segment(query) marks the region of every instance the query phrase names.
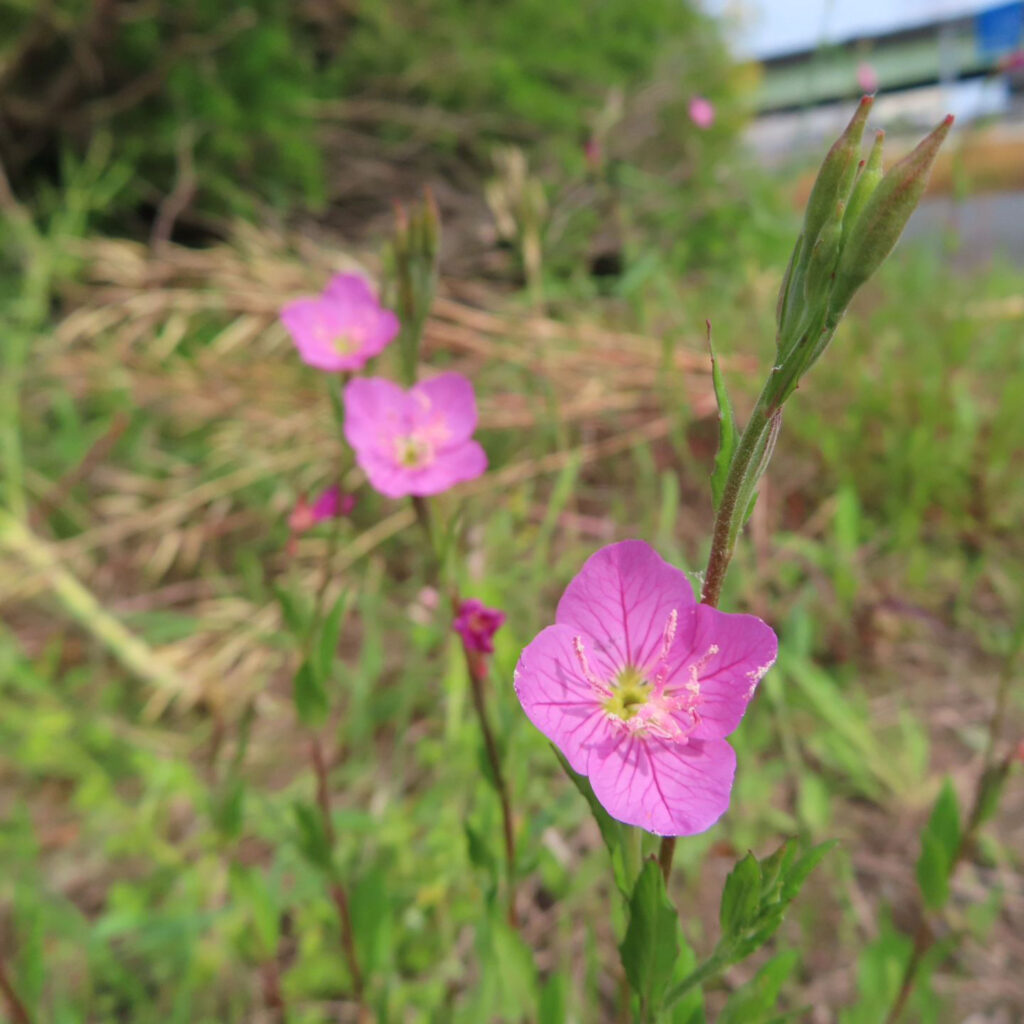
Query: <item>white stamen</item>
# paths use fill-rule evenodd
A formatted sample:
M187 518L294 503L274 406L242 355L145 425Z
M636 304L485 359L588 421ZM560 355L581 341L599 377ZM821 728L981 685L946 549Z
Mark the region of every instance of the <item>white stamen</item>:
M700 674L709 661L714 655L718 654L720 649L717 644L712 644L704 654L695 662L689 666L690 681L686 684L686 689L694 701L700 696Z
M668 671L668 657L677 632L678 618L678 610L673 608L670 613L663 632L663 636L657 664L657 670L654 681L654 688L656 692L660 692Z
M598 679L593 672L589 664L585 651L583 641L581 636L578 635L573 638L573 646L584 677L592 686L603 694L608 690L607 686Z

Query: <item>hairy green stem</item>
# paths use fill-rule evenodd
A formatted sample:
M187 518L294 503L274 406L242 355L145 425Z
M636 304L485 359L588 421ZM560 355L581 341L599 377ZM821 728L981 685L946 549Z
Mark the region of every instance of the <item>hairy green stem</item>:
M773 382L771 376L744 430L733 457L714 522L711 547L702 589L701 602L712 607L717 607L725 577L747 509L748 484L751 474L759 469L758 463L764 451L763 440L768 429L773 410L769 408L769 395ZM670 878L676 843L676 837L664 837L660 845L658 859L666 885Z

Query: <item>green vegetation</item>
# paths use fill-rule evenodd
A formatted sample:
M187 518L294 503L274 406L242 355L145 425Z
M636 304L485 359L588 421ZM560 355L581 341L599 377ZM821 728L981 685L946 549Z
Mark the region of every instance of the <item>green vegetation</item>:
M641 930L673 943L659 874L647 868L628 916L588 806L514 699L511 670L585 556L612 538L644 537L679 566L705 564L717 417L703 324L707 318L742 423L773 352L775 297L796 227L778 184L734 154L728 97L742 91L705 26L680 3L507 4L490 19L459 18L459 3L358 4L341 61L319 53L320 37L287 6L264 0L237 33L216 3L188 4L188 31L219 54L180 63L160 91L64 156L58 183L26 168L17 199L3 193L0 247L0 964L34 1021L198 1024L283 1019L295 1024L358 1019L327 877L344 877L368 1003L379 1022L583 1022L620 1020L619 951L637 985L673 994L672 1024L704 1020L693 992L629 952ZM927 924L904 1020L950 1024L978 1012L1024 1014L1017 991L1003 984L1021 929L1020 776L990 774L985 806L969 803L977 780L1021 733L1020 653L1024 604L1019 271L997 265L955 275L941 256L905 245L865 291L788 408L780 443L726 584L721 607L757 613L780 633L780 657L734 738L740 763L731 811L709 834L679 841L670 898L686 911L683 972L708 970L708 1021L808 1020L810 1005L847 1024L884 1021ZM301 365L276 317L283 301L318 289L339 263L375 255L335 236L321 243L253 221L200 250L102 236L172 190L178 132L193 123L202 216L319 201L338 184L321 160L338 135L311 135L297 111L358 89L391 106L372 129L382 153L417 135L400 108L412 102L497 126L469 139L482 198L491 141L522 141L550 204L537 223L543 259L529 290L523 231L473 279L442 266L442 296L425 334L431 365L456 367L475 381L491 473L439 500L468 547L459 588L508 613L491 670L489 705L517 815L520 934L505 920L500 809L478 732L465 665L411 509L361 488L352 522L309 532L289 554L287 518L297 496L331 482L341 451L323 378ZM709 134L656 135L653 157L607 130L611 164L589 179L578 145L601 111L611 72L636 86L659 71L650 38L675 35L719 69L725 122ZM309 729L293 711L293 676L303 654L320 660L335 709L319 736L327 753L335 856L315 815ZM622 273L595 280L586 257L609 208L621 216ZM141 20L126 27L119 58L136 74L157 54L156 28ZM807 867L789 836L807 848L838 840L778 926L791 877ZM768 956L729 972L751 932L779 926ZM308 631L326 567L328 618L309 655L294 638ZM462 138L418 140L441 169ZM669 152L683 152L684 187L655 173ZM454 226L445 238L453 263L477 235ZM64 31L104 6L61 4ZM0 10L24 32L37 15L8 0ZM382 356L384 373L399 376L399 352ZM436 79L439 53L459 54Z

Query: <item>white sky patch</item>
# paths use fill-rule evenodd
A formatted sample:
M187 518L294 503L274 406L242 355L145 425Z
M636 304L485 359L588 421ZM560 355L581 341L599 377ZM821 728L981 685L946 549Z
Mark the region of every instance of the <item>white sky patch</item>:
M851 37L883 33L976 13L999 5L1001 0L703 0L703 7L713 14L724 16L734 27L731 33L734 46L740 54L765 57L812 48L825 42L837 42Z

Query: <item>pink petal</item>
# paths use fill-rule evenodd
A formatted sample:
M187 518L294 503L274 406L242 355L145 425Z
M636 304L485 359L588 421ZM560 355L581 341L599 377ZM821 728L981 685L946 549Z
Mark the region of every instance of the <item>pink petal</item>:
M420 496L426 496L442 493L456 484L477 478L487 470L487 457L482 447L476 441L464 441L458 444L438 451L433 461L424 468L404 471L408 479L408 489L405 493Z
M604 748L613 737L615 728L602 707L600 697L584 676L574 646L575 630L563 624L545 627L522 652L514 674L515 691L527 716L534 725L561 750L575 771L589 775L593 751ZM588 659L596 675L607 677L611 670L599 655L588 652Z
M420 406L425 423L441 416L449 435L449 441L453 442L467 440L476 428L477 412L473 386L467 378L455 372L447 372L416 385L412 390L412 397L421 402Z
M348 442L357 450L371 448L376 449L385 447L393 436L404 429L408 420L408 397L401 387L383 378L355 378L346 385L343 394L345 413L344 433Z
M684 628L695 604L692 588L684 573L668 564L644 541L628 540L607 546L590 556L576 577L571 581L557 607L556 622L569 625L593 638L600 649L606 652L617 670L629 665L644 669L655 664L662 644L665 627L673 610L677 612L680 628Z
M735 752L725 740L691 740L685 744L648 737L640 738L621 730L598 756L591 755L589 776L595 795L612 817L658 835L676 836L696 834L710 828L728 808L736 763Z
M668 691L687 684L693 678L689 667L696 665L699 690L699 702L696 709L702 721L692 735L704 739L717 739L727 736L737 727L760 680L776 659L778 646L777 637L770 627L756 616L725 613L705 605L697 605L688 631L679 630L674 645L678 650L678 662L674 655L670 660L670 671L666 678Z
M359 308L364 307L377 307L378 303L376 294L365 278L358 274L345 273L332 276L323 293L323 298Z
M400 329L400 322L396 314L389 310L383 309L378 312L374 322L368 330L365 349L368 358L378 354L396 337Z
M302 360L315 368L333 371L343 369L343 358L335 349L332 342L335 327L330 321L329 313L321 299L315 298L301 298L285 305L280 313L282 322L291 335Z

